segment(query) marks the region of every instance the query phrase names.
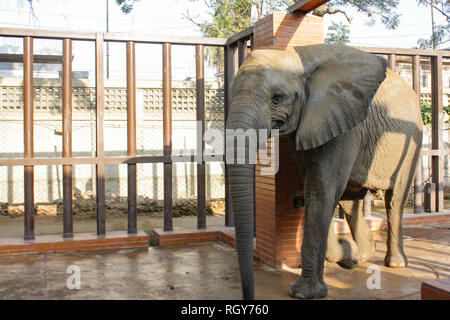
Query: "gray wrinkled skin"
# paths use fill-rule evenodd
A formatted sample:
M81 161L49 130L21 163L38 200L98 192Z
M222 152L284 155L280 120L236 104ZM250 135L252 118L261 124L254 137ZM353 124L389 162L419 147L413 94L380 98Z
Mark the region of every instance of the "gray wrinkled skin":
M362 214L362 200L367 190L385 190L388 230L387 249L385 264L391 267L404 267L408 262L403 250L401 220L405 201L413 179L422 142L422 124L417 95L411 89L398 75L386 69L386 61L378 57L349 47L332 45L296 47L297 52L269 50L259 50L252 52L241 67L232 84L232 104L226 125L227 129L263 129L278 128L281 135L289 135L297 149L297 161L304 185L305 221L302 251L302 274L290 291L290 295L299 298L318 298L326 296L328 289L323 280L323 269L325 259L346 268L354 268L359 261L370 259L375 251L374 241ZM254 165L228 165L230 192L235 224L237 247L244 299L254 299L253 260L253 241ZM344 210L354 239L349 241L337 241L331 222L334 210L338 203Z

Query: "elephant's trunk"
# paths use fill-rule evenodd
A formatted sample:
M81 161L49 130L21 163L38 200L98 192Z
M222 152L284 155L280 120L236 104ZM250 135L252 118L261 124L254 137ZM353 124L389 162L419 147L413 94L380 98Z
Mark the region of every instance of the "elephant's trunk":
M239 138L231 140L227 138L227 152L230 152L229 147L230 142L232 141L234 149L233 162L227 161L228 178L234 219L236 240L243 295L244 300L254 300L254 285L253 256L254 244L253 240L254 232L254 162L249 162L249 158L256 157L256 150L249 147L249 135L246 135L244 146L246 150L238 149L237 141ZM226 128L231 129L235 132L238 129L245 131L250 129L257 133L257 129L261 128L261 124L255 121L257 117L253 114L249 114L247 119L241 110L249 108L243 108L235 107L233 103L227 123ZM240 158L240 165L236 160ZM230 133L228 129L227 135Z

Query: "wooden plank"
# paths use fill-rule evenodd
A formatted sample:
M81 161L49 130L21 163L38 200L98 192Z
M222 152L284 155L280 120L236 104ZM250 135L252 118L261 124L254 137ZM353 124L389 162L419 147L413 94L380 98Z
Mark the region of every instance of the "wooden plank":
M227 46L234 45L240 40L249 39L253 34L253 26L251 26L237 33L231 37L227 39L226 44Z
M190 156L182 157L174 157L173 160L171 156L130 156L110 157L96 158L98 157L81 158L36 158L7 158L0 159L0 166L35 166L46 165L44 166L53 165L79 165L112 164L153 163L182 162L196 162L196 158L195 154ZM215 155L214 157L208 160L208 162L221 162L225 160L224 155Z
M197 37L175 36L157 34L135 33L101 33L105 41L116 41L125 42L130 41L148 43L159 43L157 44L168 43L186 45L192 45L201 44L209 46L222 46L226 44L227 39L223 38L209 38ZM55 30L19 28L2 28L0 30L0 36L11 37L23 37L28 36L36 38L59 39L69 38L75 40L96 40L98 33L90 32L65 31Z
M22 28L8 28L0 27L0 36L11 37L25 37L27 36L35 38L60 39L69 38L67 39L82 40L96 40L96 33L92 32L63 31L57 30L36 29Z
M394 48L374 47L356 46L352 46L357 49L375 54L381 54L388 55L386 54L407 55L419 55L423 57L441 56L442 57L450 57L450 51L442 50L428 50L414 49Z
M330 1L328 0L299 0L287 9L288 13L301 12L307 13L314 10L315 9L328 2Z
M156 34L148 34L126 33L104 33L104 39L110 41L116 41L123 42L130 41L142 43L147 43L162 44L167 43L181 45L197 45L199 44L209 46L222 46L226 44L227 39L223 38L192 37L182 36L175 36Z

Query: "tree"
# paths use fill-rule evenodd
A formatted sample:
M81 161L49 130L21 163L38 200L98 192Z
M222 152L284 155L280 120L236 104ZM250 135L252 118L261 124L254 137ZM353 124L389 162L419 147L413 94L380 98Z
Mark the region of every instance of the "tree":
M432 30L430 39L419 39L417 43L421 49L437 49L441 45L450 41L450 27L449 23L450 17L450 0L418 0L417 3L430 9L432 25ZM442 25L436 25L434 16L436 12L441 15L446 19L446 24Z
M199 27L203 35L207 37L222 37L227 38L249 27L257 20L276 11L281 11L286 9L297 1L287 0L203 0L210 11L210 19L204 20L197 16L193 17L187 11L184 17ZM368 17L368 23L375 23L377 17L388 29L395 29L399 23L399 15L396 10L400 0L333 0L315 9L312 13L318 16L323 16L327 14L343 14L350 24L353 20L344 9L350 7L356 8L360 12L366 13ZM327 41L342 44L348 43L349 39L349 30L348 26L340 24L333 24L330 28L331 33L327 34ZM212 48L207 51L207 57L209 65L216 65L218 71L224 70L221 64L223 57L220 50Z
M325 43L331 43L343 45L349 43L349 37L350 31L348 26L343 24L340 22L339 24L335 22L332 22L332 25L327 29L332 32L327 33L325 40Z
M122 13L126 14L130 13L133 9L135 4L142 0L115 0L116 4L119 6Z

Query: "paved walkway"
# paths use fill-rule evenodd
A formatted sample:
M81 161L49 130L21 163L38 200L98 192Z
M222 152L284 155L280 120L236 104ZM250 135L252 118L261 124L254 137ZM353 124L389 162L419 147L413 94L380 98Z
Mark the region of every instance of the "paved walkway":
M237 256L234 249L222 243L204 243L161 248L108 250L54 254L44 254L0 257L0 299L203 299L240 299L241 295L237 264ZM345 270L334 264L326 263L325 280L329 286L329 294L327 299L420 299L420 284L424 280L450 277L450 225L441 225L418 227L407 227L404 231L406 253L409 259L409 266L404 269L395 269L384 267L383 262L385 252L384 231L377 234L377 252L375 257L352 270ZM257 262L255 267L256 273L256 299L289 299L288 290L291 284L296 280L299 269L277 271ZM80 289L68 289L67 282L70 287L76 285L74 279L78 270L80 274ZM375 278L376 274L380 274L379 281ZM368 289L367 282L374 289Z

